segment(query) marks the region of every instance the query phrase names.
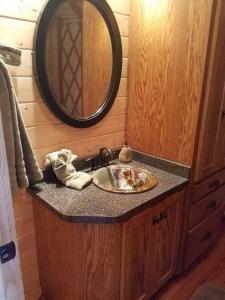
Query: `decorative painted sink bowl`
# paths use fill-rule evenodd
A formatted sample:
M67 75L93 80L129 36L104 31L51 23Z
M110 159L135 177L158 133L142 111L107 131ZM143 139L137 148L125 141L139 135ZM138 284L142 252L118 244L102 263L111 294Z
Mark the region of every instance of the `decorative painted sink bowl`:
M93 178L93 183L98 187L102 189L110 192L119 193L137 193L146 191L151 189L157 185L157 179L149 171L139 168L135 166L125 165L111 165L109 166L103 167L99 169L92 174Z

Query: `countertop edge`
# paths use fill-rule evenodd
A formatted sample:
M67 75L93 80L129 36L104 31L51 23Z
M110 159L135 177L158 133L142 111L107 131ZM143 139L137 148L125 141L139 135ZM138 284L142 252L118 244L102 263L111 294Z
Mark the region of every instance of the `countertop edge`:
M127 212L122 215L116 216L105 217L97 216L72 216L66 215L60 212L53 207L40 197L30 188L28 190L29 193L48 208L62 220L67 222L76 223L84 223L107 224L113 224L120 223L124 222L133 217L139 214L149 208L157 204L169 196L183 189L188 184L189 180L187 178L186 181L168 190L152 199L148 200L142 204Z

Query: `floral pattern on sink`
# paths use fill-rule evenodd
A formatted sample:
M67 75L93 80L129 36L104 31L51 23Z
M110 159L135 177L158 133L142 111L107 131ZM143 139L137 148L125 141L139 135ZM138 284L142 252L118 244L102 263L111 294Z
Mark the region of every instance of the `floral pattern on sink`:
M156 186L157 180L153 174L148 171L134 166L126 165L112 165L110 166L104 167L96 171L93 175L93 183L100 188L107 191L117 193L138 193L146 191L151 189Z

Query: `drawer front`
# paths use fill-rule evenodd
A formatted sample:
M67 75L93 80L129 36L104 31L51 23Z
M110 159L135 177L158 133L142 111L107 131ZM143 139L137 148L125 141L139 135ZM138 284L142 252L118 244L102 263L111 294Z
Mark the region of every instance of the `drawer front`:
M224 185L218 189L210 194L191 206L189 221L189 228L191 228L203 220L213 212L223 203L225 203L225 185Z
M222 185L225 183L225 169L214 175L202 182L196 185L195 184L193 188L193 192L192 201L193 203L199 200L203 197L211 192L212 192L217 189Z
M221 207L220 207L206 219L198 225L193 228L193 229L188 231L187 236L184 259L184 266L187 267L207 249L218 237L220 232L222 221L221 222L222 215L222 211Z

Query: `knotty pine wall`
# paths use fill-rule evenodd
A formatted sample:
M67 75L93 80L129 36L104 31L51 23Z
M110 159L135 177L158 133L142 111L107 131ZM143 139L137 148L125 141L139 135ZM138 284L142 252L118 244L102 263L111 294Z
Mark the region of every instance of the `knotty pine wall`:
M131 2L130 19L130 44L128 78L128 106L127 139L130 146L144 152L189 165L192 163L193 153L204 71L212 7L213 0L135 0Z
M32 58L34 53L33 43L34 33L38 16L46 0L5 0L0 2L0 41L6 44L22 49L22 65L19 67L10 67L10 71L12 76L19 102L20 108L22 112L30 139L34 148L35 153L40 164L42 165L44 155L49 152L57 150L61 148L68 148L72 150L81 157L91 155L95 153L103 146L107 146L112 148L120 146L124 143L125 129L126 99L128 48L129 12L129 0L107 0L115 14L121 32L123 51L123 66L122 77L119 91L114 105L110 112L103 121L91 128L87 129L78 129L67 126L60 121L47 109L39 92L35 80L34 67L32 62ZM38 272L32 206L31 198L29 194L24 191L14 197L14 209L22 269L26 300L37 300L41 292Z

